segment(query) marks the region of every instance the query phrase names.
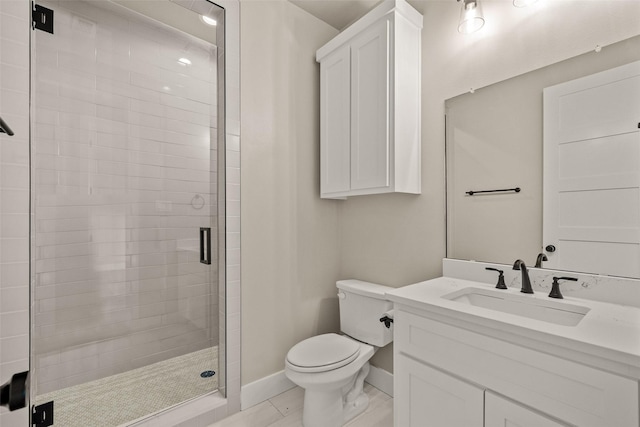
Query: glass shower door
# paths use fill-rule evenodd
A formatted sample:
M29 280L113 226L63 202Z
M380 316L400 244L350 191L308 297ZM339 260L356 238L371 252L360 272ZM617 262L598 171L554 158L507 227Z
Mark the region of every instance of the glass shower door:
M218 50L216 34L221 28L206 24L203 15L222 24L222 9L204 0L186 1L151 0L147 1L40 1L37 6L53 11L53 33L36 29L32 34L32 253L32 395L36 405L54 401L56 426L117 426L218 389L218 181L218 119Z

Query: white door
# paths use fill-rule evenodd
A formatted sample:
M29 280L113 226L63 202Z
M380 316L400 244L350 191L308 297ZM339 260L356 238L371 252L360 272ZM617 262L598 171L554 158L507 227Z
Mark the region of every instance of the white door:
M322 195L347 191L350 189L350 55L349 46L343 46L321 62L321 186Z
M389 186L389 61L389 45L390 21L386 19L373 25L356 38L351 45L352 103L351 108L351 189L377 188Z
M405 427L445 426L450 427L483 427L483 390L479 388L401 354L396 353L397 360L394 364L397 376L394 405L395 417L394 425Z
M543 245L554 245L556 252L546 252L549 258L548 267L560 269L640 278L640 61L627 65L544 89L544 172Z
M520 427L567 427L568 425L552 419L548 417L516 403L499 396L489 391L485 391L485 427L503 427L507 426Z

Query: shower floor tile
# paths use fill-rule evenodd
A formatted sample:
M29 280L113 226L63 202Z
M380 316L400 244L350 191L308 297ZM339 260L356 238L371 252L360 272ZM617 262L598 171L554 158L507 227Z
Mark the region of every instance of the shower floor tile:
M54 418L56 427L115 427L218 389L218 347L209 348L101 379L37 396L36 405L54 400ZM211 377L201 378L200 373L213 369L217 373Z

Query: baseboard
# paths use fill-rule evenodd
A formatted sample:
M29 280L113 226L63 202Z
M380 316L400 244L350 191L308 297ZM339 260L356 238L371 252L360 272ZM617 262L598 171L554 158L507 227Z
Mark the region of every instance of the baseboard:
M296 386L285 376L284 371L281 371L253 382L241 387L241 410L247 409L274 397ZM370 366L370 371L365 381L385 393L393 397L393 374L383 369L374 366Z
M241 410L244 410L267 400L290 389L295 387L295 384L286 377L284 371L284 370L276 373L253 382L241 387Z
M393 374L385 370L371 365L369 374L365 379L366 382L373 386L392 397L393 397Z

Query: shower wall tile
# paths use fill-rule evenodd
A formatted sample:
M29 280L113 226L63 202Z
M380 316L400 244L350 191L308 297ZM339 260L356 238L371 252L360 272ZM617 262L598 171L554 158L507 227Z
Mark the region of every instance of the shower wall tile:
M21 1L17 0L3 0L0 4L0 13L3 14L13 16L19 18L24 19L25 15L25 8Z
M0 385L9 380L13 374L29 369L29 282L28 269L29 255L28 251L29 179L28 166L29 146L29 48L29 2L22 0L1 0L0 5L0 114L16 134L11 137L0 133ZM9 413L3 407L0 411L0 425L28 425L28 413L26 409Z
M218 338L218 296L209 283L218 276L217 268L199 264L198 227L211 223L211 212L217 212L216 196L210 187L210 158L217 159L217 152L209 150L209 136L217 131L211 124L215 116L216 94L210 91L216 76L216 48L167 28L138 22L90 3L73 2L73 12L62 2L54 4L57 23L56 35L37 33L35 137L36 235L35 241L36 267L34 344L38 394L134 368L217 344ZM178 64L180 57L188 57L192 65Z
M2 27L0 27L0 37L4 40L14 41L22 43L24 39L22 38L24 30L24 18L20 16L6 13L3 13Z
M24 314L28 312L29 304L28 299L24 299L24 286L17 286L13 287L9 286L0 288L0 311L3 314ZM11 333L12 337L21 334ZM6 336L4 333L0 336Z

